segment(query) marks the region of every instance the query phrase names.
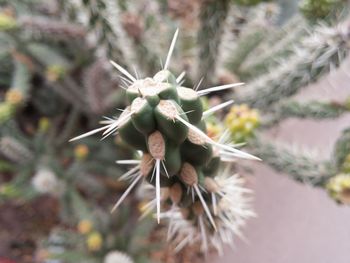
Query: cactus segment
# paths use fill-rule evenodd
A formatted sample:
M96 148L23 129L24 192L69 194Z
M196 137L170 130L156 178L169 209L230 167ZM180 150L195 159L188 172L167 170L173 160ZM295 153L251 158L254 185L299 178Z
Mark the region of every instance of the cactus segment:
M128 88L126 91L126 95L127 101L130 105L133 101L133 100L137 98L138 96L139 98L139 91L136 89L132 89Z
M192 89L187 88L183 87L178 87L177 89L179 96L180 100L180 104L182 108L186 114L190 122L190 123L195 124L199 123L202 118L203 110L203 106L201 101L198 95L197 96L197 92Z
M172 85L168 83L161 83L159 84L160 88L158 94L159 97L163 100L172 100L176 102L176 103L180 103L179 102L178 92L177 89L175 85Z
M134 99L131 105L131 111L134 112L131 117L132 122L135 128L141 133L145 135L147 135L154 131L156 128L156 124L153 112L153 109L146 99L143 99L139 97L135 99Z
M168 70L164 69L156 73L153 78L156 82L165 83L169 83L175 85L177 85L176 77Z
M138 150L145 151L147 151L147 147L145 142L145 138L143 134L138 131L133 124L132 118L120 123L119 130L119 134L123 141L127 143L129 146L133 147ZM127 110L126 110L122 113L121 117L125 114L127 114Z
M155 115L158 126L159 131L160 131L166 136L170 139L177 143L181 143L187 138L188 129L185 125L176 119L176 117L181 115L181 117L187 121L188 120L185 114L178 104L174 101L168 100L161 100L155 109Z
M157 95L148 95L150 96L145 96L145 98L150 106L154 108L155 107L159 104L160 100L159 96Z
M218 172L220 167L221 159L219 156L213 156L210 161L203 167L203 173L205 176L214 177Z
M161 173L164 175L170 176L171 177L177 174L181 168L182 162L181 156L180 147L168 141L166 143L166 148L165 157L163 163L164 164L161 169Z
M181 149L181 153L184 159L194 165L204 165L208 163L211 158L213 154L213 150L211 145L206 142L205 139L191 130L189 130L187 140L182 144Z
M181 159L180 150L179 146L165 139L161 132L157 131L153 133L148 137L148 148L151 155L154 159L161 160L162 162L161 170L161 174L167 177L171 177L176 174L177 174L181 167Z

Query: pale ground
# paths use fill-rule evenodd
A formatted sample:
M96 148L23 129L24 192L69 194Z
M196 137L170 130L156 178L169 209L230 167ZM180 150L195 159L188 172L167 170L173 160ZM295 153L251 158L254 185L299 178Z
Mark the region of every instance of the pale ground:
M339 206L332 201L323 190L315 189L292 181L285 175L276 173L266 166L260 164L255 166L255 176L248 176L255 193L255 208L258 218L249 221L244 231L248 244L237 239L235 251L227 249L224 258L211 257L207 262L236 263L350 263L350 207ZM278 127L273 129L270 133L277 141L288 143L316 150L322 159L329 156L335 140L344 128L350 126L350 114L336 120L331 120L319 122L307 120L302 121L291 119L284 122ZM304 101L315 98L329 98L341 100L350 94L350 59L338 71L323 79L319 83L313 84L296 97Z

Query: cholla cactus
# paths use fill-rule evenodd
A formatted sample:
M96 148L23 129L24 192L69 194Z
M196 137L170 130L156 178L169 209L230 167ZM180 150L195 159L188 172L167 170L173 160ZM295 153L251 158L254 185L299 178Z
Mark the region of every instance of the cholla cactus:
M334 27L319 26L311 36L304 38L301 44L294 49L294 53L286 59L277 67L269 73L261 76L251 82L244 90L242 88L237 95L237 100L264 110L268 109L273 103L277 102L282 98L290 97L308 84L315 81L328 72L331 68L338 67L347 55L349 50L349 21Z
M178 33L176 31L163 69L152 78L137 79L115 62L111 62L126 78L129 85L126 89L127 100L130 104L123 112L118 119L110 118L102 122L105 126L72 139L76 140L103 131L104 138L117 132L124 141L137 150L142 151L141 160L130 160L116 161L121 164L137 164L137 166L122 176L121 179L131 179L132 183L112 209L113 212L142 178L155 185L156 198L153 203L157 211L157 219L159 223L161 216L161 203L172 203L172 207L180 206L188 212L185 219L198 217L201 227L201 232L206 231L212 232L219 231L216 235L221 236L220 232L236 227L235 215L230 214L235 206L234 202L223 210L222 206L231 200L230 194L231 187L236 187L229 184L219 185L214 178L218 173L220 164L223 160L227 162L233 161L237 158L259 159L251 155L236 149L230 145L215 141L206 134L205 118L214 112L232 103L231 101L216 106L203 112L203 107L200 97L214 91L223 90L242 85L239 83L209 88L198 91L184 87L179 84L182 80L183 74L177 78L168 70L170 60ZM161 196L161 188L169 190L169 196ZM207 225L208 230L202 228ZM204 250L209 249L206 244ZM227 216L227 220L222 219Z
M327 188L330 195L330 196L338 202L344 204L350 205L350 174L339 174L331 178L327 184Z

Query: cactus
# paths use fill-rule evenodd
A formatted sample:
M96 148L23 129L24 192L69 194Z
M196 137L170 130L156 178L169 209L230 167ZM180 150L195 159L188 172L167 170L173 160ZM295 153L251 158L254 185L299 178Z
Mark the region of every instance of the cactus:
M86 34L86 29L80 25L76 25L67 22L57 21L50 19L39 17L21 17L18 23L24 33L30 35L30 37L36 39L47 38L54 41L63 41L67 43L80 40L84 38Z
M20 199L21 203L45 193L58 200L64 234L50 243L49 255L63 261L99 262L118 260L130 261L129 257L114 253L127 250L134 262L198 262L188 258L188 252L197 257L200 248L204 253L214 247L221 255L223 246L230 245L248 219L254 216L250 206L250 190L244 188L244 180L233 172L244 171L237 157L255 158L232 147L243 147L264 160L266 164L300 182L323 188L339 203L348 204L349 144L348 130L338 139L331 160L322 160L303 151L281 147L258 133L290 117L316 119L337 118L350 110L350 102L322 101L299 102L288 98L341 64L349 49L349 23L333 26L343 16L336 7L321 27L299 14L281 28L277 15L285 21L296 9L296 0L283 0L270 2L258 0L149 1L103 0L0 0L0 156L0 181L5 183L0 188L0 200ZM102 132L105 139L102 143L96 138L86 138L82 144L68 145L67 139L96 125L96 115L111 115L114 108L125 108L120 116L102 120L104 126L77 138ZM168 47L168 40L177 26L184 32L174 52L175 39L164 65L158 60ZM148 214L154 212L168 227L169 249L153 244L166 234L162 223L154 232L155 220ZM114 194L120 197L112 210L118 209L118 213L108 214L108 206L113 203ZM156 260L148 252L155 247L161 247ZM248 84L231 93L229 89L240 86L239 79ZM228 111L224 109L234 101L239 103ZM203 101L207 94L207 103L214 106L210 109ZM203 77L202 84L189 89ZM306 0L317 4L331 2ZM119 63L107 63L111 57ZM153 76L160 64L163 69ZM122 76L112 71L114 65ZM180 253L174 257L173 248ZM144 220L136 221L140 214ZM113 163L118 158L119 167ZM124 199L129 205L121 205Z
M216 64L216 57L218 56L218 52L222 34L224 29L224 23L229 10L229 0L207 0L202 2L200 17L201 23L201 27L198 33L199 55L200 60L198 65L199 67L197 75L197 79L204 78L203 82L203 86L207 85L211 82L213 82L213 76L215 76Z
M285 25L282 28L278 29L276 33L267 36L267 41L266 41L255 48L249 55L246 60L240 62L243 63L239 71L241 78L245 80L248 79L253 79L266 73L272 68L279 65L280 60L293 54L293 49L300 41L300 39L306 35L308 26L306 25L304 20L301 16L297 16L293 18Z
M72 139L72 141L103 131L104 138L118 131L120 138L136 150L142 151L142 155L138 165L122 176L123 179L131 179L132 183L112 209L112 211L116 210L129 193L142 178L155 185L157 218L158 224L161 217L161 201L165 201L161 194L161 189L168 189L170 193L170 200L173 206L177 206L192 211L187 216L199 216L201 228L208 224L210 232L216 231L219 226L215 223L215 218L217 202L220 203L220 196L225 197L225 192L216 196L215 193L220 191L214 179L217 173L222 160L231 161L236 157L252 159L257 159L256 157L219 142L215 142L206 133L206 126L204 116L213 110L203 111L203 106L200 97L211 92L231 88L240 84L234 84L209 88L198 91L178 85L181 79L175 77L168 69L178 32L176 31L165 62L164 69L155 74L153 78L137 79L115 62L111 62L127 79L130 84L126 90L126 94L129 104L118 119L108 119L102 122L105 126ZM216 110L225 107L227 103L216 106ZM119 163L127 164L136 162L132 161L119 161ZM213 205L208 204L208 200L212 199ZM209 250L206 244L203 249Z
M337 118L348 111L345 105L341 103L333 102L327 102L311 101L307 103L302 103L295 101L291 100L287 100L280 103L276 105L272 111L272 114L265 116L265 120L263 122L264 127L270 127L288 118L294 117L303 119L310 118L314 119L319 120L330 118Z
M279 66L275 67L273 71L254 80L244 89L239 90L240 92L236 95L239 102L246 103L254 107L265 110L278 101L283 97L288 97L293 95L308 84L314 82L326 73L333 67L338 67L347 55L349 50L348 46L349 40L349 30L348 21L339 26L333 27L320 27L316 29L316 33L304 39L301 45L296 47L292 55L285 59Z
M347 129L346 128L338 139L334 147L333 154L334 158L334 162L337 168L340 169L341 169L341 167L345 161L347 157L350 152L350 128Z
M266 163L277 171L285 173L292 177L296 181L309 184L314 186L323 187L331 176L336 172L336 168L329 162L319 160L319 158L306 152L294 151L284 146L278 146L259 135L251 141L250 146L253 153L261 157L264 161Z

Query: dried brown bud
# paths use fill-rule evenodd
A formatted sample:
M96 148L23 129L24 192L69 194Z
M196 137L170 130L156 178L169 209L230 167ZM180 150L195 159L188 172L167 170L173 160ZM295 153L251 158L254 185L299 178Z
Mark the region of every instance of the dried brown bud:
M154 159L161 160L163 160L165 155L165 141L162 135L159 131L154 131L148 138L148 145L150 153Z
M204 209L201 203L202 202L196 201L194 204L193 202L192 209L195 215L199 216L203 214L204 213Z
M188 163L184 163L181 169L180 173L180 177L184 183L185 183L190 186L192 186L198 184L198 177L197 172L194 167L190 164Z
M180 183L175 183L170 189L170 198L173 204L179 204L182 198L183 191L181 186Z
M217 193L219 190L219 186L215 180L209 177L205 177L204 183L205 187L209 192L213 193Z

